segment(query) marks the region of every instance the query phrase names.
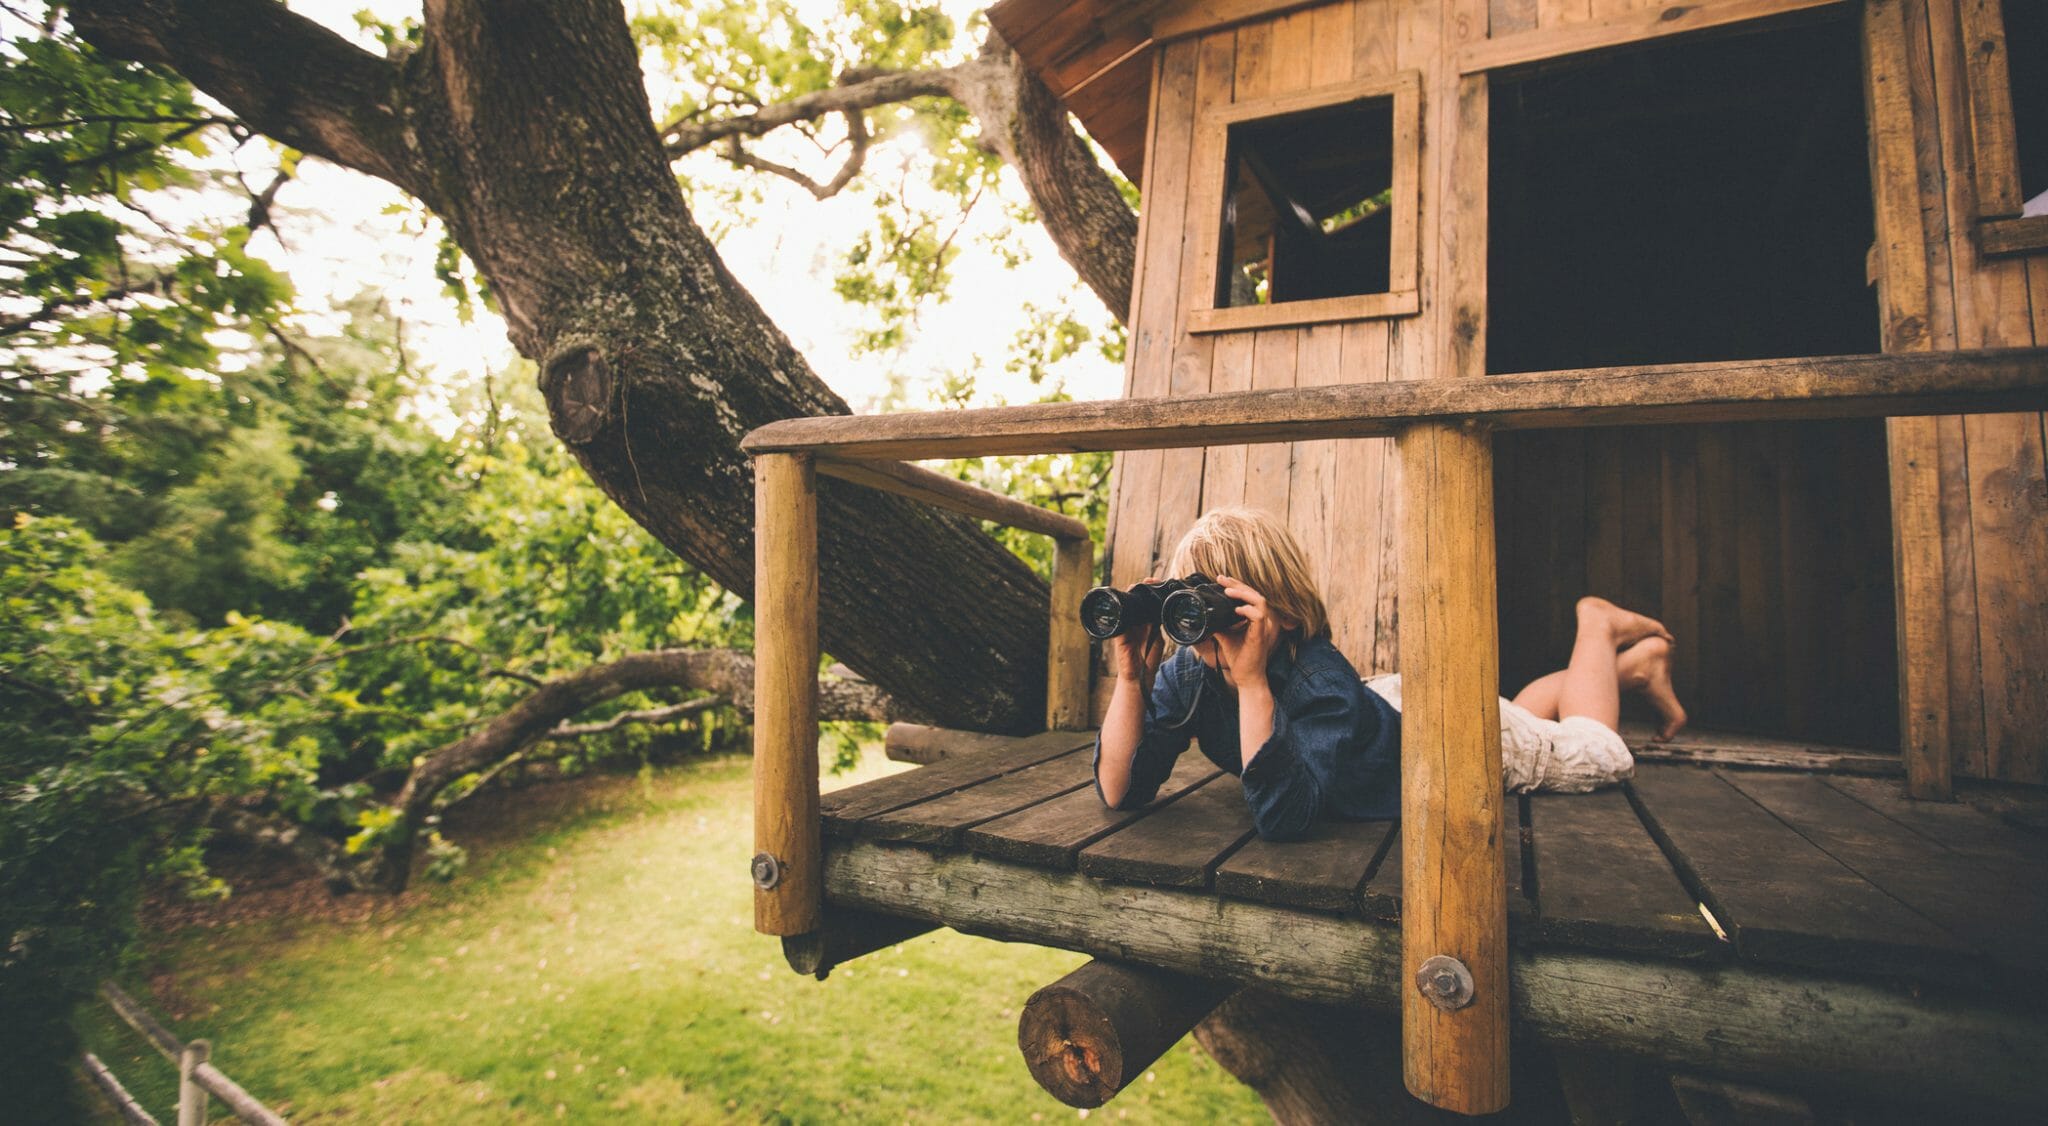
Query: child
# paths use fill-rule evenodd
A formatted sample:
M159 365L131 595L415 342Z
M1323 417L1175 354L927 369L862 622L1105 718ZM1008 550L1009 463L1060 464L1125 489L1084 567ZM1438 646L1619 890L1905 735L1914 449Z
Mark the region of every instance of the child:
M1192 737L1216 766L1239 776L1259 836L1271 840L1299 839L1324 812L1350 821L1397 817L1400 803L1398 677L1382 677L1366 685L1331 642L1326 613L1299 546L1284 526L1257 509L1223 508L1206 513L1180 541L1169 564L1172 575L1207 573L1243 604L1244 629L1215 635L1168 658L1156 627L1109 640L1104 653L1118 679L1094 752L1097 790L1110 808L1138 808L1151 800ZM1599 781L1627 777L1633 762L1616 732L1621 687L1645 690L1665 717L1665 738L1684 723L1668 677L1669 634L1656 622L1593 598L1580 602L1580 635L1569 668L1539 679L1503 707L1503 768L1511 788L1592 788Z

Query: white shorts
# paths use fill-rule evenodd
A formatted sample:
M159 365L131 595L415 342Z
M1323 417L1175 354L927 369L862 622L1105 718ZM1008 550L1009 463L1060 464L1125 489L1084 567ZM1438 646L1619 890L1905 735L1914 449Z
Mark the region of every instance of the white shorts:
M1506 699L1500 700L1503 777L1508 791L1585 792L1632 777L1634 759L1618 732L1588 717L1577 716L1556 720L1544 719ZM1401 709L1400 674L1390 674L1365 680L1366 687L1382 697L1397 711Z

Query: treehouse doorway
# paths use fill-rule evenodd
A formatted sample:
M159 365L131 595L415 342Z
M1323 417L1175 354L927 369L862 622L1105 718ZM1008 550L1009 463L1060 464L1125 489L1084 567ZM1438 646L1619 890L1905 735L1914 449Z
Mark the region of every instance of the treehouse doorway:
M1852 12L1582 58L1496 79L1492 87L1487 356L1492 373L1879 352L1879 311L1864 268L1873 233L1858 23ZM1675 674L1694 726L1850 746L1896 750L1898 689L1887 463L1881 420L1504 433L1495 442L1502 680L1506 691L1560 664L1571 645L1574 597L1591 592L1665 619L1679 639Z

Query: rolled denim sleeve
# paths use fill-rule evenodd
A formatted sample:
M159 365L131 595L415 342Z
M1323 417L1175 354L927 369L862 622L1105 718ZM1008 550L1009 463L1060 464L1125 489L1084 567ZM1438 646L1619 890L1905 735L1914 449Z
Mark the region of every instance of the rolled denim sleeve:
M1122 800L1111 807L1117 809L1137 809L1150 802L1173 769L1178 758L1189 746L1192 736L1192 725L1185 722L1192 704L1181 687L1182 679L1161 667L1148 698L1141 737L1132 761L1129 784ZM1102 793L1100 778L1101 747L1099 731L1091 761L1098 797L1109 805ZM1180 726L1169 726L1176 720L1182 721Z
M1332 685L1326 690L1319 682L1293 710L1275 705L1272 733L1244 769L1240 779L1259 837L1274 841L1297 840L1307 835L1325 805L1324 783L1310 762L1330 763L1346 740L1355 734L1358 710L1352 698Z

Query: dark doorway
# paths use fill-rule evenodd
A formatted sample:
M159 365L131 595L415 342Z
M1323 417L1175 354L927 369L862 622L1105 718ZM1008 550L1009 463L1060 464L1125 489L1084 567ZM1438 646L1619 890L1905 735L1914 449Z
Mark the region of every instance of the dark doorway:
M1879 312L1864 269L1873 234L1858 23L1852 11L1578 59L1495 80L1492 95L1488 357L1492 372L1877 352ZM1677 683L1696 725L1811 741L1889 748L1897 745L1897 685L1888 483L1882 422L1860 421L1502 434L1496 448L1503 680L1506 690L1561 664L1569 649L1575 597L1594 592L1665 619L1679 635Z

